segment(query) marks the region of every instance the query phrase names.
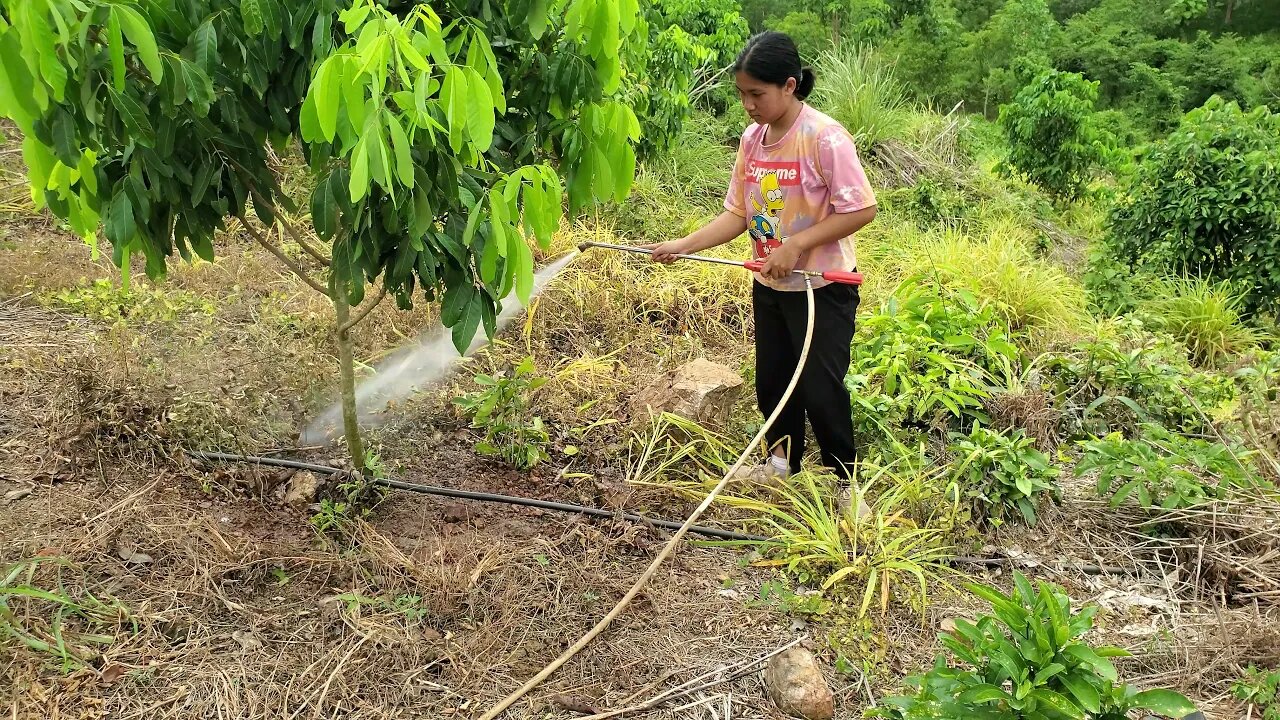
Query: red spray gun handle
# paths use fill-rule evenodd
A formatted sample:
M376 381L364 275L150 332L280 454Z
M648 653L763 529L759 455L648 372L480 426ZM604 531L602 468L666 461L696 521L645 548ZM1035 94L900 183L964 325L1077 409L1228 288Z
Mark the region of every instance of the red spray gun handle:
M834 271L819 272L802 270L795 270L791 272L812 276L818 276L830 282L853 285L857 286L863 284L863 274L858 272ZM755 260L743 262L743 267L754 272L760 272L764 265L764 261Z

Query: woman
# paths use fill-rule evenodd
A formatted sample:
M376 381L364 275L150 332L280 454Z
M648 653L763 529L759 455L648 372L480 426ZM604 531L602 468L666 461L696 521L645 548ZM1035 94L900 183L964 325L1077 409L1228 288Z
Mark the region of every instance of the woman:
M722 213L707 225L679 240L647 246L656 262L671 263L676 255L694 253L729 242L747 231L752 239L755 257L766 261L753 282L757 401L766 417L775 409L798 363L807 321L805 279L791 270L857 270L853 233L875 219L876 199L860 163L851 135L836 121L804 103L816 82L812 70L802 65L793 41L784 33L768 32L752 37L732 67L741 103L754 123L744 131ZM766 481L800 471L804 449L806 414L820 448L823 463L842 476L840 499L846 505L856 456L849 394L845 386L859 294L856 286L830 283L814 277L816 314L811 350L795 392L766 436L772 454L763 465L745 468L739 479Z

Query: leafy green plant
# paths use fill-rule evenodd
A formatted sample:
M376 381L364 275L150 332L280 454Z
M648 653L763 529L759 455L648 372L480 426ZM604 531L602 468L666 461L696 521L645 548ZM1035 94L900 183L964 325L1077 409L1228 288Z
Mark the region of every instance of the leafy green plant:
M1094 470L1099 471L1097 486L1099 495L1110 498L1111 506L1117 506L1132 495L1142 507L1185 508L1224 496L1231 487L1252 487L1259 481L1248 467L1253 453L1240 446L1227 447L1219 443L1175 434L1156 424L1140 425L1135 438L1126 438L1119 432L1082 442L1083 455L1074 472L1079 476Z
M1035 588L1021 573L1014 571L1015 590L1007 595L982 584L966 584L967 589L987 602L992 610L974 622L958 618L955 632L938 635L951 658L939 653L931 670L906 680L915 693L886 699L883 707L868 712L869 717L911 720L970 718L982 720L1049 720L1057 718L1125 720L1131 711L1141 709L1164 717L1181 718L1195 710L1191 702L1179 693L1161 688L1141 692L1121 682L1110 658L1128 656L1129 652L1117 647L1093 647L1082 639L1093 626L1096 605L1073 612L1069 597L1057 586L1042 581Z
M1028 525L1036 524L1036 505L1043 494L1060 501L1060 491L1056 482L1059 470L1049 464L1048 458L1034 447L1034 439L1026 437L1020 428L1009 435L976 425L969 434L951 433L949 452L956 458L951 470L953 476L962 483L966 492L982 515L1000 521L1015 508Z
M836 508L832 495L835 476L804 472L794 475L774 489L778 496L777 502L741 495L721 495L727 505L752 512L773 535L768 541L724 541L707 544L731 546L758 545L765 557L753 564L783 568L801 582L820 584L820 589L855 600L857 617L865 616L876 600L882 614L893 597L920 611L928 601L928 582L942 578L949 570L945 563L950 548L941 529L918 525L906 517L906 494L881 473L856 487L849 508ZM870 511L859 517L858 508L863 502Z
M1237 355L1259 343L1260 335L1255 329L1244 324L1242 314L1249 291L1247 287L1231 282L1214 282L1202 279L1173 278L1162 280L1155 286L1152 299L1143 304L1143 309L1149 314L1153 327L1169 334L1186 345L1194 361L1204 366L1214 366L1229 356Z
M472 416L472 427L485 429L485 439L476 444L476 450L482 454L495 456L522 470L530 469L548 457L546 449L550 439L540 417L530 415L528 407L530 395L545 383L547 379L536 376L532 357L526 357L509 376L504 373L494 376L480 374L474 379L483 389L456 399L454 403Z
M1084 79L1081 75L1051 69L1020 90L1011 104L1001 105L998 122L1005 130L1010 148L1007 162L1000 166L1003 173L1022 175L1058 199L1068 201L1083 194L1095 169L1105 163L1107 151L1092 115L1097 97L1098 82Z
M1251 665L1245 670L1244 676L1235 682L1231 690L1235 697L1248 705L1251 711L1257 711L1252 715L1262 720L1280 720L1280 670L1260 670Z
M1123 258L1135 265L1220 280L1234 280L1249 290L1244 310L1276 309L1280 291L1280 116L1261 106L1245 113L1236 103L1214 96L1199 108L1189 112L1175 131L1149 146L1128 189L1113 210L1111 244Z

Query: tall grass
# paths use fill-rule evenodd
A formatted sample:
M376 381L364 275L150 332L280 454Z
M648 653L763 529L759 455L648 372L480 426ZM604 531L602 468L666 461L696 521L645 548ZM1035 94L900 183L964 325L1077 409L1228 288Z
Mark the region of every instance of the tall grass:
M1069 332L1077 328L1086 316L1084 291L1081 285L1053 263L1038 257L1030 250L1025 229L1012 221L996 221L988 225L986 238L974 238L951 230L935 235L934 241L924 245L909 263L909 274L918 274L946 287L967 289L980 298L992 301L998 305L1012 332L1038 338Z
M814 105L842 124L852 134L861 149L868 150L884 140L900 136L904 131L903 123L911 114L905 88L894 76L890 65L868 48L846 42L837 48L821 53L816 63L818 80L812 99Z
M1201 366L1213 366L1226 357L1238 354L1259 344L1260 333L1243 323L1241 312L1249 289L1227 282L1216 282L1195 278L1168 278L1160 281L1153 299L1146 302L1142 308L1150 315L1153 325L1184 343L1194 361Z

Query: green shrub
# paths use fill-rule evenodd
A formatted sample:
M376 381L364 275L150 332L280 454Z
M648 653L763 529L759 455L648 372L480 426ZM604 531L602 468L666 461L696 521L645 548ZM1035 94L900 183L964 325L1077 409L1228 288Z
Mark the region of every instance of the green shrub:
M911 696L886 698L883 708L872 709L867 716L900 720L935 720L965 718L989 720L1027 720L1058 717L1123 720L1139 708L1164 717L1180 718L1195 710L1188 698L1163 688L1141 692L1120 681L1110 658L1130 655L1117 647L1092 647L1082 639L1093 626L1096 605L1072 612L1069 598L1058 586L1042 582L1035 589L1020 572L1014 572L1015 591L1008 595L986 586L971 583L965 587L989 603L992 610L973 623L958 618L955 632L938 636L952 658L939 653L931 670L906 682L917 691Z
M1111 243L1121 257L1135 265L1184 274L1238 281L1249 290L1245 308L1250 311L1280 308L1280 117L1263 106L1247 112L1216 97L1187 114L1179 127L1162 140L1154 142L1139 165L1130 187L1113 210Z
M780 19L773 20L768 23L769 29L784 33L791 37L795 43L803 61L813 61L833 47L833 39L830 24L826 22L816 13L808 11L791 11ZM821 82L827 82L824 75Z
M43 298L44 303L58 306L92 319L106 322L131 321L146 323L171 322L184 315L197 314L212 315L216 310L216 305L187 291L131 285L118 285L110 279L98 279L90 283L46 294Z
M953 476L960 481L981 516L992 518L998 523L1015 509L1027 524L1036 525L1036 503L1044 494L1060 501L1060 492L1056 482L1059 471L1050 465L1047 457L1034 448L1034 440L1025 436L1020 428L1009 435L976 425L969 434L951 433L949 451L956 459L952 469Z
M1075 469L1077 476L1098 469L1097 491L1101 497L1110 496L1111 506L1117 506L1132 495L1142 507L1158 507L1166 509L1185 508L1225 496L1230 488L1256 485L1257 479L1245 463L1251 462L1251 453L1240 446L1227 447L1221 444L1175 434L1158 425L1146 424L1139 428L1138 436L1130 439L1118 432L1082 442L1083 456Z
M472 416L472 427L485 429L485 439L477 444L475 449L482 454L496 456L520 470L530 469L547 458L546 448L550 440L540 417L530 415L528 408L530 395L547 381L543 378L535 376L532 358L525 358L511 376L478 374L474 380L484 389L455 399L454 403Z
M1194 361L1202 365L1212 366L1229 356L1238 354L1258 344L1260 333L1243 323L1241 315L1249 289L1230 282L1217 283L1201 279L1165 279L1155 287L1153 299L1144 304L1154 327L1169 334L1186 345Z
M1072 200L1083 194L1096 167L1104 164L1108 153L1093 113L1099 83L1086 80L1079 74L1049 70L1018 92L1012 103L1001 106L998 121L1005 131L1010 147L1007 161L999 166L1003 175L1020 174L1059 200Z
M1069 352L1048 354L1043 362L1046 382L1054 389L1057 405L1071 424L1066 430L1073 435L1104 435L1118 428L1132 427L1141 422L1152 422L1190 432L1208 431L1207 418L1236 395L1231 379L1218 373L1199 371L1189 364L1185 348L1165 337L1153 335L1143 329L1139 321L1127 317L1111 324L1120 337L1106 337L1107 326L1099 327L1097 338L1076 343Z
M1157 277L1148 272L1136 272L1126 263L1117 258L1109 247L1091 245L1082 280L1090 308L1103 316L1113 317L1132 312L1144 301L1150 299L1157 284Z
M1260 720L1280 720L1280 670L1264 671L1250 665L1245 671L1245 675L1233 685L1232 691L1236 698L1248 704L1252 715Z

